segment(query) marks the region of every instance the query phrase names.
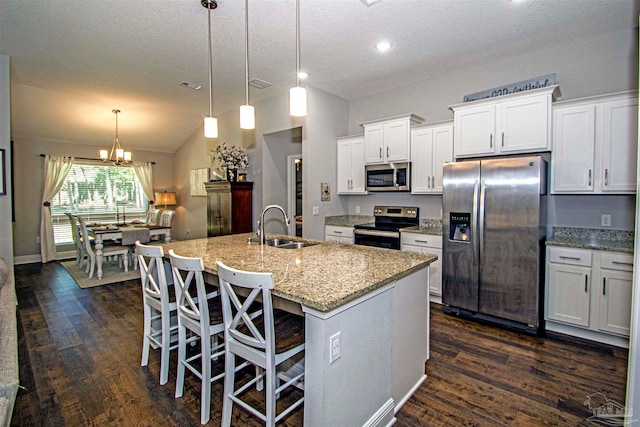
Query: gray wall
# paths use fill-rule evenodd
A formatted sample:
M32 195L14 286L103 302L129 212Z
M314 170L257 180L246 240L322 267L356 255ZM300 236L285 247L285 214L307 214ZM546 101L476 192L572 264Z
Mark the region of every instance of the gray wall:
M253 202L253 220L254 228L264 206L271 203L281 204L286 210L286 155L299 152L299 146L286 139L280 139L291 129L302 127L303 185L303 234L309 238L324 238L324 216L340 214L346 210L346 201L335 196L336 162L336 137L346 134L348 109L346 100L316 89L308 87L308 118L294 118L289 115L288 92L253 104L256 111L256 129L249 131L239 129L238 109L218 116L219 139L204 139L202 126L176 151L174 158L174 180L181 202L176 214L173 233L179 238L190 228L189 238L206 237L206 199L188 196L189 170L193 168L208 167L208 150L214 148L223 142L244 147L248 151L250 167L247 171L249 181L254 181ZM320 202L320 182L329 182L334 193L328 202ZM268 231L281 232L276 223L277 215L270 212L268 218L275 217ZM313 206L319 207L319 216L311 215ZM265 145L265 138L271 141Z
M563 100L636 89L638 85L638 32L629 30L607 34L594 39L568 43L556 48L535 52L527 52L521 56L475 68L459 70L437 79L423 81L397 89L393 89L350 101L349 106L349 132L353 134L363 133L359 123L406 113L414 113L425 118L427 123L453 119L453 113L446 107L461 102L464 95L537 76L554 73L561 90ZM548 223L552 225L600 228L600 213L612 213L612 229L633 230L635 196L550 196ZM373 206L377 204L404 204L420 207L422 218L436 218L441 216L441 196L412 196L385 193L365 196L339 196L347 200L347 212L354 215L358 205L362 214L371 214Z

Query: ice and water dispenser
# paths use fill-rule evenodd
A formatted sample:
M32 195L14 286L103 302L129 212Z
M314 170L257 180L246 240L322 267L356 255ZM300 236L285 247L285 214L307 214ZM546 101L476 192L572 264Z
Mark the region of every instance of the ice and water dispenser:
M450 212L450 222L449 239L452 241L459 241L466 242L470 241L471 237L471 213Z

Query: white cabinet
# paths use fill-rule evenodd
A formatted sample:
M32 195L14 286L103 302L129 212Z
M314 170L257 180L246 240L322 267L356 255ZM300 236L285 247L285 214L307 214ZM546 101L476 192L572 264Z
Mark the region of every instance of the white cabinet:
M547 329L614 344L612 336L627 338L630 330L633 265L633 255L624 253L548 246L547 251L547 276L546 287L547 309Z
M395 162L408 162L410 159L410 129L413 124L423 123L424 119L415 115L411 115L399 116L386 119L363 123L364 130L365 164L377 164Z
M554 106L553 117L552 193L583 194L601 194L634 193L636 185L638 103L636 91L596 97L558 103Z
M437 194L442 193L442 179L443 163L453 161L453 124L449 123L441 123L414 127L411 131L412 190L410 191L414 194L429 194L433 193Z
M351 227L341 226L337 226L325 225L325 240L331 242L336 242L350 244L354 244L354 229Z
M356 137L348 137L337 139L337 194L366 194L365 187L364 145L364 139L361 135Z
M601 288L599 294L599 329L618 334L629 336L630 331L631 309L632 286L633 280L633 256L629 254L611 253L602 253L601 258L600 284Z
M588 327L590 306L591 268L592 256L591 251L575 249L569 249L549 248L549 257L547 287L548 309L547 318L579 326Z
M442 289L442 270L441 266L442 252L442 236L436 235L428 235L419 233L401 232L401 250L404 251L434 255L439 258L429 265L429 288L432 301L441 303Z
M455 157L466 157L550 151L551 109L554 93L557 93L557 85L544 88L450 106L454 113L454 151Z

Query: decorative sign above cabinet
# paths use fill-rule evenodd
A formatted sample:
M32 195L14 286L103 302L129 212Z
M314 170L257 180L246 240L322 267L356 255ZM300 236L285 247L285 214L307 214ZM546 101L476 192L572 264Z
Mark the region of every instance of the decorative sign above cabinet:
M509 84L503 86L485 90L471 94L465 95L463 98L463 102L467 102L499 96L541 88L555 85L555 73L546 75L518 82Z

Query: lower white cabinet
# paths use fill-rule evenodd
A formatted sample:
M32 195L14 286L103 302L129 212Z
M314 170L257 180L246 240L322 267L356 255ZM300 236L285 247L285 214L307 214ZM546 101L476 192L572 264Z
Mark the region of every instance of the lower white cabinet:
M547 329L613 344L624 344L624 341L616 341L613 336L628 338L630 329L633 263L633 255L625 253L547 246L546 288L546 311Z
M325 240L331 242L336 242L348 244L354 244L354 229L351 227L341 226L337 226L325 225Z
M419 233L401 232L401 250L403 251L427 254L436 256L439 258L429 266L429 287L431 300L436 302L441 303L442 289L442 270L441 266L442 252L442 236L438 235L428 235Z

